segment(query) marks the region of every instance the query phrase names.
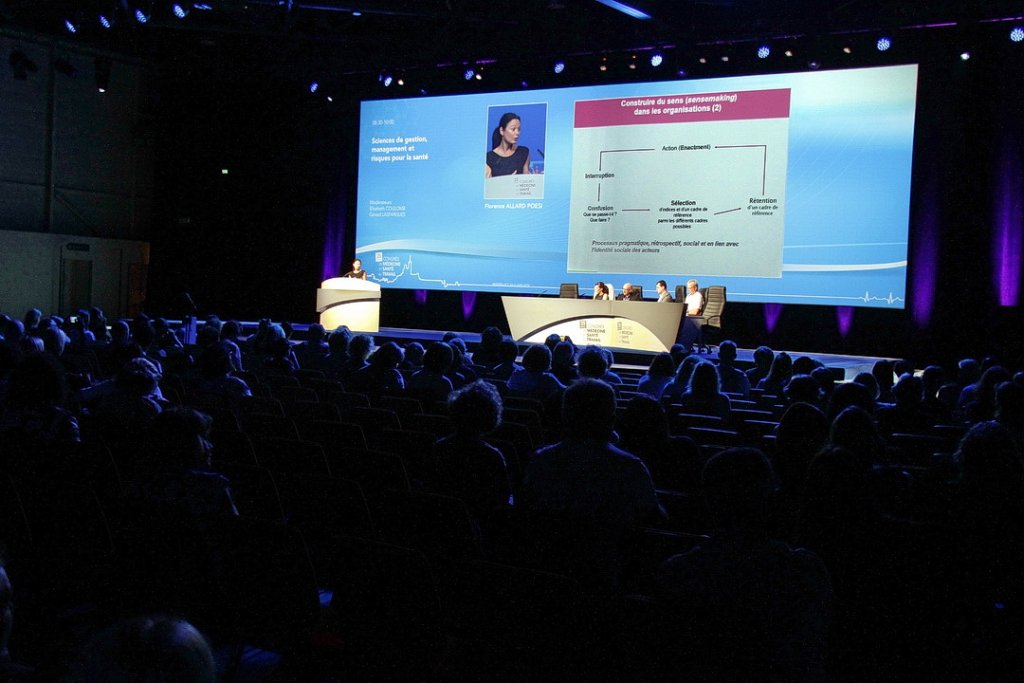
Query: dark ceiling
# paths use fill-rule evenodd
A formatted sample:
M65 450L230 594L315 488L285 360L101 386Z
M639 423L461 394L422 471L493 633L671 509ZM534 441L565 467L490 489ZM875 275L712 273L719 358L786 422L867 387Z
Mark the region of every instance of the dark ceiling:
M336 0L210 0L181 3L189 12L182 20L173 16L173 0L0 0L0 25L61 36L65 40L164 62L194 58L244 60L254 68L303 65L337 75L423 69L466 63L544 60L576 54L609 55L655 46L675 46L678 51L712 43L726 45L788 36L809 39L860 32L911 30L922 25L953 22L962 27L984 25L990 20L1021 14L1024 6L1020 0L940 0L896 2L877 0L628 0L628 4L649 13L650 19L636 19L597 0L364 0L355 3ZM101 28L97 17L103 12L115 24L109 29ZM134 19L136 8L151 16L144 26ZM63 25L67 17L79 27L72 36Z

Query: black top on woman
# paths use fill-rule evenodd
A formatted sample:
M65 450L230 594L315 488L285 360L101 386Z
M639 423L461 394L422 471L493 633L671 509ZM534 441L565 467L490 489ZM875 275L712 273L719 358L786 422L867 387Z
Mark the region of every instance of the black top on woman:
M485 178L508 175L529 173L530 153L529 148L517 145L521 130L521 119L517 114L509 112L502 115L498 125L492 133L492 150L486 153Z

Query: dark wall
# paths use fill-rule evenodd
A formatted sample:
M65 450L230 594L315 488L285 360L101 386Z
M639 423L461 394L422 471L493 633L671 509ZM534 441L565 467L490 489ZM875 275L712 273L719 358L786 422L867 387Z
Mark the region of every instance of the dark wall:
M333 105L308 93L305 82L256 80L221 70L218 76L164 74L160 82L163 118L158 141L158 205L153 238L151 306L165 313L180 312L183 292L189 292L202 310L246 319L261 315L311 322L329 215L345 216L344 255L350 259L353 251L358 104L359 97L379 97L381 93L355 90ZM745 348L762 344L797 350L908 356L920 362L994 351L1015 357L1021 353L1019 307L1000 307L993 293L995 195L1005 154L1023 159L1022 136L1016 133L1022 113L1021 56L993 54L963 64L948 45L934 47L921 61L912 207L907 309L900 311L858 308L848 312L849 330L840 334L840 312L832 307L788 305L778 308L730 303L725 317L729 333ZM479 330L489 324L505 325L498 295L479 293L467 317L461 292L429 292L424 304L408 289L384 291L382 325L414 328ZM775 325L769 330L767 313L775 314Z

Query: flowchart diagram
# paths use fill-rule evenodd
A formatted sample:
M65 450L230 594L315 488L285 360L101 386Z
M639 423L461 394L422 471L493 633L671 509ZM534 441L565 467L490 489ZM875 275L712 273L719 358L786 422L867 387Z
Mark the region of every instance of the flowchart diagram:
M790 90L778 89L580 101L575 104L568 271L768 277L781 277L788 147Z

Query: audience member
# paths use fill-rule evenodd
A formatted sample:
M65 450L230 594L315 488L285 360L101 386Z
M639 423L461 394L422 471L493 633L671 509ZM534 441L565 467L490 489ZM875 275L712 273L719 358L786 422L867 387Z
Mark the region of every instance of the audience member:
M680 364L677 369L673 379L663 390L661 397L663 401L675 402L678 403L683 395L688 389L692 373L697 364L701 361L700 357L695 355L688 355Z
M503 336L501 332L497 327L489 326L482 331L480 343L473 355L473 361L476 365L491 369L501 362L499 349Z
M551 353L547 346L541 345L531 345L523 355L522 370L512 375L508 382L508 388L509 394L545 401L554 394L566 388L550 371Z
M559 550L571 562L573 573L588 586L609 589L616 585L619 565L619 545L627 531L637 523L656 519L662 514L650 475L640 459L618 448L611 443L615 418L615 393L607 383L585 378L568 387L563 395L562 422L565 438L559 443L539 449L526 463L520 501L526 510L553 518L566 533L562 541L575 547L562 546Z
M610 370L610 364L608 357L600 347L589 346L580 354L577 364L578 371L581 378L600 380L611 385L619 385L623 383L620 376Z
M757 348L753 353L754 367L746 371L751 388L758 388L760 381L766 377L773 363L775 356L773 351L770 347L762 345Z
M777 488L774 472L763 453L753 448L732 448L710 458L702 474L704 497L715 526L710 538L699 543L692 551L668 559L661 568L658 595L677 648L670 662L673 678L682 670L695 680L744 681L826 681L826 634L830 619L832 595L829 575L820 559L808 550L794 549L770 537L767 526Z
M620 437L619 447L643 460L658 488L687 492L696 492L699 488L700 471L703 464L699 449L693 439L687 436L671 436L667 416L660 402L648 395L638 394L632 398L618 422L617 431Z
M413 374L408 383L407 393L410 397L418 399L425 405L446 401L453 390L452 382L445 374L452 363L453 355L451 347L446 342L434 342L427 349L424 356L422 369Z
M213 683L218 680L213 653L209 644L201 633L186 621L165 617L140 617L120 622L97 633L83 647L67 679L71 683Z
M723 421L728 420L731 410L731 403L728 397L721 392L717 367L709 361L699 361L694 368L687 389L680 398L682 412L720 417Z
M486 381L478 380L449 395L448 410L455 433L436 441L433 448L433 459L435 466L434 484L439 492L463 499L478 519L486 518L494 509L512 504L512 492L507 464L501 452L486 441L484 437L495 430L501 422L502 408L501 398L496 389Z
M491 371L490 376L494 379L504 381L509 380L513 374L522 368L516 362L519 355L518 345L513 341L509 339L504 339L499 345L499 362Z
M348 386L352 391L373 396L378 396L386 394L400 394L405 390L404 378L397 368L403 357L402 348L396 343L390 340L377 348L369 359L369 363L349 376L348 381Z
M820 405L820 384L811 375L805 374L794 374L786 384L783 393L786 404L790 404L798 402L803 402L815 405Z
M229 480L211 470L212 445L208 438L212 422L209 416L189 408L173 408L162 412L154 420L147 434L147 447L137 464L136 477L131 490L136 496L164 503L172 503L199 518L220 514L238 514L232 495Z
M650 396L656 400L660 399L665 387L673 380L675 373L675 366L669 353L659 353L652 360L646 374L640 378L637 388L638 392Z
M770 368L767 373L757 386L764 394L769 394L778 396L782 396L786 384L792 375L792 358L787 352L780 352L774 356Z
M567 339L558 343L555 347L552 353L552 359L551 372L563 385L567 385L579 378L579 373L576 366L576 348L571 340Z
M731 340L724 340L719 346L718 356L719 360L718 367L722 392L739 395L742 399L746 400L750 398L750 390L751 386L747 374L735 367L735 363L737 356L737 344Z

